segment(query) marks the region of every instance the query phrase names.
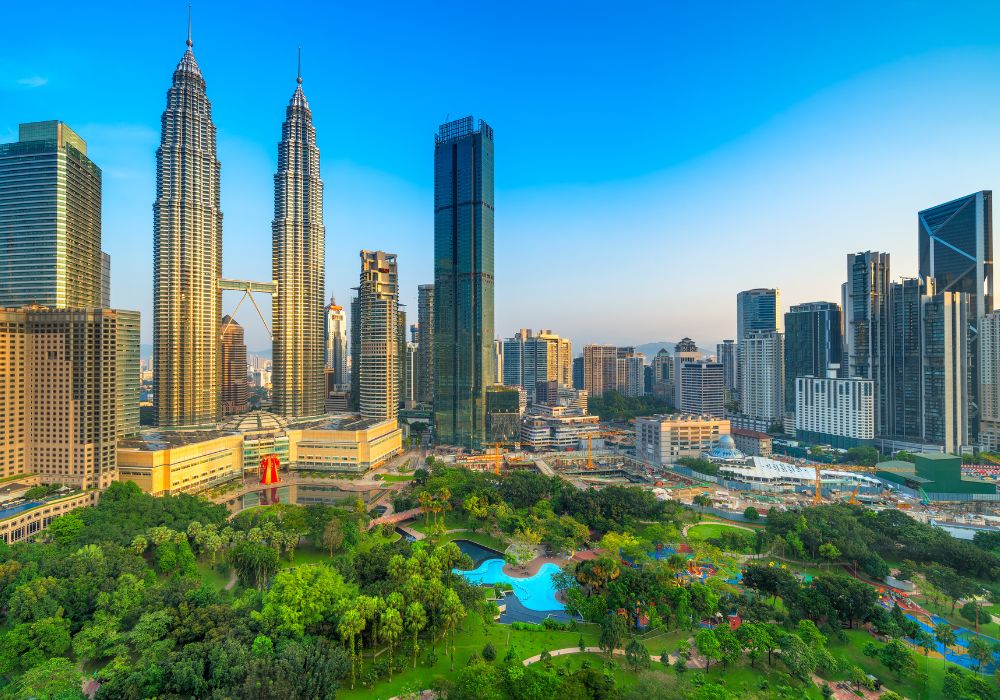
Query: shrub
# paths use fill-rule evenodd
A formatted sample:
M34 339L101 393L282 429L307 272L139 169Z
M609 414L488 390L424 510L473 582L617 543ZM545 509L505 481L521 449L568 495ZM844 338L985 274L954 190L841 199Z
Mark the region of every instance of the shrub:
M493 642L488 642L485 646L482 651L482 658L488 662L493 662L496 658L496 652L495 648L492 643Z

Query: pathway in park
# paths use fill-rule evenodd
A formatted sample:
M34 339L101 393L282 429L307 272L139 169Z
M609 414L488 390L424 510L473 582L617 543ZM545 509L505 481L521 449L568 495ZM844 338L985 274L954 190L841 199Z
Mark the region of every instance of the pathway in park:
M602 654L605 652L599 647L592 646L586 647L582 650L578 647L567 648L549 651L549 657L563 656L582 653ZM704 661L695 654L688 662L690 668L704 668ZM540 661L542 655L538 654L528 658L522 662L524 666L529 666ZM677 655L670 654L667 658L672 665L677 662ZM626 652L622 649L614 649L613 654L619 656L623 656ZM658 663L661 663L662 656L652 655L651 660Z

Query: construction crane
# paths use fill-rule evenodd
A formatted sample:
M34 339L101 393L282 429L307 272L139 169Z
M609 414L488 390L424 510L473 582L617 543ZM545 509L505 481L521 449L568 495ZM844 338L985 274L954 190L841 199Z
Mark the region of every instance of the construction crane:
M609 431L597 431L586 434L587 444L587 454L586 469L593 470L594 468L592 457L592 439L595 437L600 438L618 436L622 431L607 430Z
M501 446L512 446L517 447L519 443L511 442L495 442L491 445L493 446L492 460L494 467L494 473L498 476L501 472L501 467L503 463L503 459L507 452L507 451L500 451Z
M811 465L815 471L815 489L813 499L813 505L819 505L822 501L822 487L821 472L824 468L829 471L860 472L875 473L878 472L891 472L907 474L912 474L913 472L907 469L893 468L880 468L876 466L854 465L842 465L836 464L826 465L818 463ZM861 485L858 484L851 496L849 503L856 503L856 495Z

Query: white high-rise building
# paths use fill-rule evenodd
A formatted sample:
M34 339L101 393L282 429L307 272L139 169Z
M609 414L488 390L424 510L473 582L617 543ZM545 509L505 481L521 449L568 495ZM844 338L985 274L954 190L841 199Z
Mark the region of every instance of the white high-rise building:
M783 334L775 331L749 331L742 338L739 347L740 351L741 383L740 398L742 414L756 421L780 422L783 418L784 367Z
M874 383L870 380L859 378L837 378L839 366L831 365L827 372L827 376L822 378L810 376L796 378L795 423L796 435L802 439L811 442L831 445L836 448L845 449L867 443L875 438L874 415Z

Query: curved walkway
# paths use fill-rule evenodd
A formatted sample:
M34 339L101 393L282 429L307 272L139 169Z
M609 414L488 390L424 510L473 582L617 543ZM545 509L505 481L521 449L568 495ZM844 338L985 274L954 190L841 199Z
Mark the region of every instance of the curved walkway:
M577 647L554 650L548 652L551 657L563 656L582 653L604 654L604 651L599 647L592 646L581 649ZM527 658L522 662L524 666L529 666L540 661L542 655L538 654L531 657ZM688 662L690 667L701 668L703 664L697 656L693 655L690 661ZM614 649L613 655L621 656L625 655L624 649ZM678 656L671 654L668 657L668 661L672 664L676 663ZM662 656L651 655L651 660L656 662L661 663Z

